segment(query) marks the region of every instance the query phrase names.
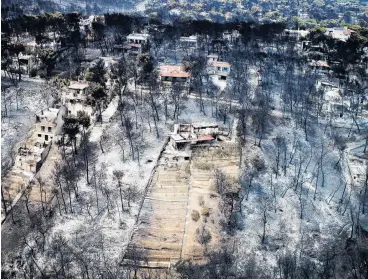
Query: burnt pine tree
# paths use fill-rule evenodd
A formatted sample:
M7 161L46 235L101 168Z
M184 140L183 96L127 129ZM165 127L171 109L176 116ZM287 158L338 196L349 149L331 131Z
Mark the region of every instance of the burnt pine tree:
M83 129L83 133L81 143L83 151L83 158L85 165L87 180L88 185L89 183L89 154L88 149L89 137L86 132L87 129L90 125L90 118L85 111L78 111L78 113L77 115L79 124L82 125Z
M102 124L102 110L103 104L106 99L107 95L106 95L104 87L101 84L97 83L91 83L91 85L89 88L89 89L91 96L95 101L97 105L99 111L99 115L98 117Z
M89 69L85 77L87 81L89 81L94 82L99 84L103 87L105 87L106 80L105 73L106 75L106 70L104 65L104 61L102 59L98 59L95 64L91 67Z
M75 154L77 154L76 139L76 137L79 132L79 122L77 118L70 116L68 116L64 118L64 122L63 126L64 134L68 136L68 138L71 142L74 155Z

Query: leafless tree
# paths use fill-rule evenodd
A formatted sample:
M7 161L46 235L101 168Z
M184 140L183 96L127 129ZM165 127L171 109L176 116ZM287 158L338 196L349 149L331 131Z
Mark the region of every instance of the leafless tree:
M56 199L59 211L60 216L62 216L61 204L60 203L59 196L59 192L58 187L57 189L56 187L52 189L52 193L55 198L56 196Z
M31 220L31 216L29 208L29 203L30 195L32 191L32 185L30 182L30 184L25 190L23 196L24 196L26 209L29 217Z
M46 214L45 208L46 196L46 192L45 188L46 184L42 177L37 175L36 180L37 181L40 193L40 197L41 205L44 217Z
M133 279L138 279L138 272L143 263L147 263L148 262L148 258L143 249L135 246L134 245L130 245L128 250L126 254L126 257L130 260L124 265L126 265L129 271L129 279L131 274L133 274Z
M185 107L185 102L187 99L186 95L182 93L184 89L183 86L177 82L174 82L171 88L171 91L170 100L174 107L172 118L177 121L179 116L180 116L181 112Z
M361 203L362 203L362 214L364 214L366 213L366 209L368 197L368 165L365 169L365 177L364 181L363 186Z
M127 185L122 191L123 196L125 200L127 200L128 209L130 209L131 205L130 203L133 202L137 201L141 195L141 193L137 188L132 185Z
M122 212L124 212L124 210L123 196L122 189L123 185L122 181L121 181L124 176L124 172L119 170L114 170L113 172L114 178L115 178L117 182L117 186L119 190L120 201L121 201Z
M58 187L58 191L61 197L63 204L65 212L66 215L67 213L67 208L63 190L63 180L62 167L61 163L57 162L55 162L54 165L54 167L51 174L51 179L53 180L53 184L57 187Z
M252 116L251 115L252 123L252 127L256 136L255 139L255 145L257 145L261 148L261 142L264 136L268 119L268 110L265 105L263 108L254 110ZM258 137L258 144L256 141Z
M265 243L266 235L266 229L268 213L270 206L270 200L266 197L261 197L260 200L261 210L262 216L261 218L263 226L261 242L264 243Z
M274 142L276 147L276 169L275 171L276 175L276 179L278 176L279 172L279 168L281 159L281 155L286 152L287 147L286 144L285 138L281 136L276 136L278 137L274 138Z
M321 149L317 165L317 168L316 181L314 195L313 199L315 200L316 198L318 188L319 184L319 178L321 175L321 187L324 187L325 181L324 163L324 159L328 152L328 150L325 150L325 147L323 143L322 142Z
M99 200L99 191L100 187L99 178L100 174L97 169L96 165L94 163L92 170L92 174L91 185L94 189L95 191L96 205L98 215L100 213Z
M214 180L217 192L221 195L225 195L229 190L229 189L231 186L225 173L219 169L216 169L214 173Z
M79 154L82 158L84 166L85 172L86 170L86 176L87 182L89 185L90 181L90 166L91 162L95 161L97 154L97 147L95 143L90 140L90 133L89 131L87 132L82 134L81 137L80 144L81 148Z

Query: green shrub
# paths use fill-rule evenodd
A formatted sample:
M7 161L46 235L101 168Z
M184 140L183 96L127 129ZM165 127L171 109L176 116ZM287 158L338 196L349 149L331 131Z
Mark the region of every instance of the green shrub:
M198 211L197 210L193 210L191 214L191 216L192 220L196 222L200 219L200 215Z
M203 207L205 208L202 208L201 214L204 216L208 217L210 215L211 211L211 209L207 207Z

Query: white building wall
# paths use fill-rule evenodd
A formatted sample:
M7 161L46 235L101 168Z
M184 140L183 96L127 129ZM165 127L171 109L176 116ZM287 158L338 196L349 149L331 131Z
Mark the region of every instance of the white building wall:
M80 111L84 111L91 117L93 113L93 109L92 106L83 104L84 103L75 103L73 104L69 102L65 104L67 105L66 106L68 111L68 115L77 116L79 110Z

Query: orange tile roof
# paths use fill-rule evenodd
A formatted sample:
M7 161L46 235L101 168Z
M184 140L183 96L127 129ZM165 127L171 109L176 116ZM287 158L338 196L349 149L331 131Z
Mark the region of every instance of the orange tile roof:
M325 67L330 68L330 67L326 62L322 61L313 61L309 63L310 66L319 67Z
M160 68L160 76L169 77L173 77L188 78L190 73L183 71L181 66L165 65L161 65Z
M213 139L215 138L210 135L202 135L198 137L198 141L208 141L215 140Z

